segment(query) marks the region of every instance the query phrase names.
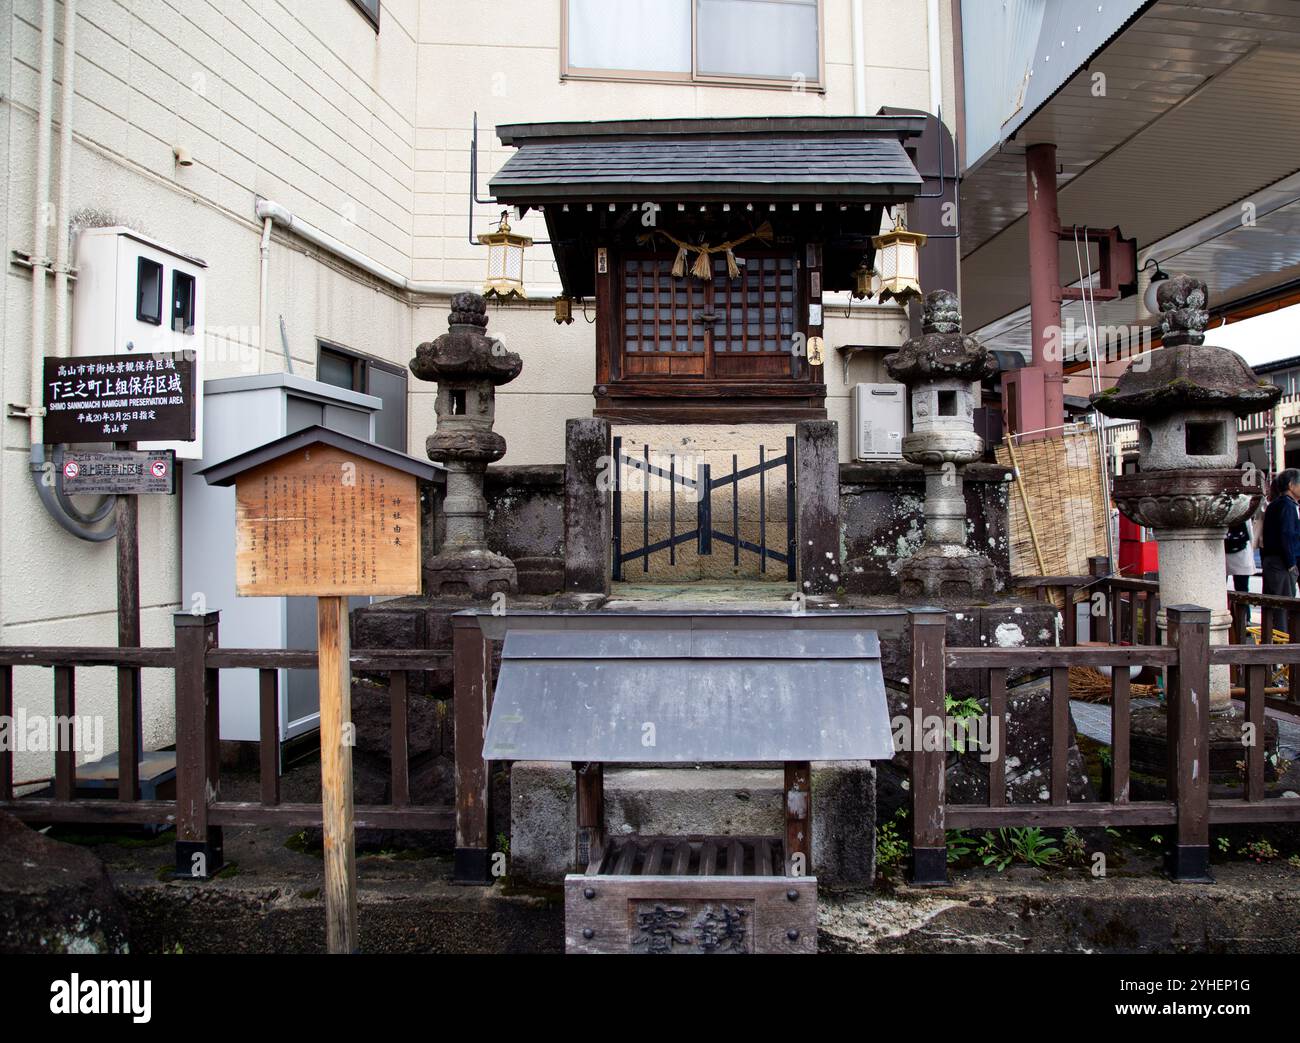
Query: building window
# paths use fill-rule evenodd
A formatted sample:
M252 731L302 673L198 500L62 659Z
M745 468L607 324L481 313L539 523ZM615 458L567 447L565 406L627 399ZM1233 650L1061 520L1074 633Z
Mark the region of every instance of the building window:
M351 0L352 5L359 10L372 25L377 34L379 30L380 4L380 0Z
M163 268L161 264L144 257L138 257L137 269L136 320L160 326L162 319Z
M192 335L194 330L196 307L196 282L193 276L174 269L173 273L172 312L172 327L175 332Z
M563 74L567 77L608 78L780 86L787 88L793 83L820 89L822 81L821 0L565 0L562 48Z

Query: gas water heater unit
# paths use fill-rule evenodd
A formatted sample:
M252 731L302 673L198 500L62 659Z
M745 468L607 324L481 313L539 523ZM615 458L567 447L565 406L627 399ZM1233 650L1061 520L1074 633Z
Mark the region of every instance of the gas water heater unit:
M897 383L881 384L858 383L853 388L854 456L859 461L879 461L902 459L901 441L906 429L906 386Z

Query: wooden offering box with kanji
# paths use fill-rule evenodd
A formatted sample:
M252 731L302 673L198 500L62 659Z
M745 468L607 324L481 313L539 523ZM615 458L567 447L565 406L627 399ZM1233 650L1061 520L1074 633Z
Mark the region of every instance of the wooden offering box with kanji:
M811 761L884 759L893 756L877 634L852 627L821 629L810 617L734 616L690 626L654 618L628 619L622 625L574 620L567 629L507 629L484 749L487 760L569 761L577 778L576 872L565 877L566 950L571 953L690 954L816 952L817 885L812 850ZM704 764L783 765L783 832L772 836L673 836L607 835L603 796L606 766L620 764L689 768Z

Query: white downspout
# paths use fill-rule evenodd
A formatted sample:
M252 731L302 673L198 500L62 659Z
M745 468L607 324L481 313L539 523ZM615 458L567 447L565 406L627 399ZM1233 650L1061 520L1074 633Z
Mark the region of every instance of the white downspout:
M941 112L943 97L942 91L941 42L939 24L940 0L928 0L927 13L927 29L929 80L929 111L936 116Z
M58 209L57 207L55 278L55 325L54 354L63 355L70 353L68 334L68 291L70 264L69 251L69 236L71 176L72 128L74 92L76 0L64 0L63 47L61 83Z
M31 334L31 386L29 408L31 446L43 445L43 363L46 339L46 275L50 262L48 257L49 195L51 172L51 123L55 0L42 0L39 97L36 130L36 170L33 197L33 222Z
M264 370L265 347L267 338L267 323L269 308L269 269L270 241L272 226L272 219L269 215L263 217L263 230L260 243L260 269L259 280L258 371L260 375Z
M74 0L64 0L63 45L60 90L59 184L54 214L50 214L51 150L51 118L53 82L54 0L45 0L42 7L40 87L37 129L37 169L34 200L32 319L32 362L29 469L35 491L48 513L69 533L85 541L104 542L115 537L114 524L100 524L112 515L115 497L103 498L98 509L90 514L81 513L48 477L43 431L44 363L47 342L46 333L47 269L52 268L55 276L55 333L52 355L63 356L69 353L68 292L70 277L69 217L71 188L72 121L74 94L76 6ZM48 229L53 223L57 238L54 263L48 258Z
M854 114L860 116L867 115L867 103L865 73L865 43L863 35L864 24L862 0L852 0L851 9L852 52L853 70Z
M298 217L281 204L259 197L256 202L255 212L269 232L269 223L273 221L324 250L347 261L393 287L413 294L447 296L466 291L479 291L476 286L422 282L409 279L398 272L362 253L333 236Z

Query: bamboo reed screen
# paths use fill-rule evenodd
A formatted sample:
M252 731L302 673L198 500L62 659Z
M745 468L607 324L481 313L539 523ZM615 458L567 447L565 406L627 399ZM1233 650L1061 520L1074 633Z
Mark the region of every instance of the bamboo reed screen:
M1087 576L1090 556L1107 554L1106 535L1110 506L1102 494L1101 467L1095 433L1090 427L1084 432L1067 433L1061 438L1028 441L1013 435L994 449L998 462L1015 469L1008 506L1011 547L1011 571L1013 576Z

